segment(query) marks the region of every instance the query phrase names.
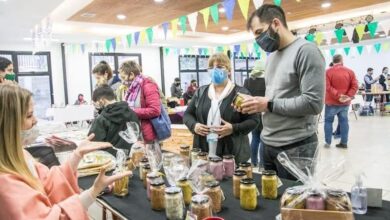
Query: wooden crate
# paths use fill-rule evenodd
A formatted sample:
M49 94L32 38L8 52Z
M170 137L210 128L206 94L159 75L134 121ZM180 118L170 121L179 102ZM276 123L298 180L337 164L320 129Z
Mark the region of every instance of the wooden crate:
M294 209L282 208L281 210L282 220L354 220L354 216L352 212L348 212L328 211L322 211L303 209Z

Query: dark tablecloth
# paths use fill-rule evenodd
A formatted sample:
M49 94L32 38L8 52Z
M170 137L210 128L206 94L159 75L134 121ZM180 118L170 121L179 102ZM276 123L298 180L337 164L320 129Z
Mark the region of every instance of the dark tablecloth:
M265 200L260 196L258 200L258 208L254 211L246 211L241 209L239 200L233 197L232 188L232 179L221 181L221 186L225 194L226 199L223 203L223 210L216 215L223 218L226 220L274 220L276 216L280 213L280 208L279 201L280 197L287 187L298 185L298 183L286 180L282 180L283 186L279 188L279 200ZM162 220L166 219L164 211L160 212L154 211L150 208L150 203L146 197L146 191L143 187L142 181L139 178L137 169L129 184L129 195L123 198L119 198L112 195L103 195L100 198L114 209L130 220ZM390 201L384 201L383 208L369 208L367 215L355 216L355 220L390 220ZM80 188L85 189L89 188L93 183L95 176L79 178L79 184ZM256 185L260 188L260 180L261 176L255 174Z

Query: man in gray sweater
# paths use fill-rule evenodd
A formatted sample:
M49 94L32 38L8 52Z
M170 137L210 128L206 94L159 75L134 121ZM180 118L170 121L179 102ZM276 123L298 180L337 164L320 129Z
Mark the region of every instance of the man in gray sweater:
M322 110L324 103L325 81L325 61L317 46L303 39L297 38L288 30L285 14L279 6L265 4L254 12L248 21L247 28L253 32L256 37L256 41L262 49L270 54L267 61L265 73L266 89L265 97L250 97L244 101L241 111L250 114L264 112L263 119L263 130L261 138L264 144L264 168L277 171L280 178L296 179L277 161L277 155L284 151L293 157L313 158L317 149L318 141L316 133L317 127L317 116Z

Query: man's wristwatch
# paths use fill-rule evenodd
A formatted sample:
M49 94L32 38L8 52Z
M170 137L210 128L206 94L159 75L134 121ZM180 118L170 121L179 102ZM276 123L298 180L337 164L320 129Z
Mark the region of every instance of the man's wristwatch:
M268 111L271 112L273 111L273 102L272 101L268 101L267 106Z

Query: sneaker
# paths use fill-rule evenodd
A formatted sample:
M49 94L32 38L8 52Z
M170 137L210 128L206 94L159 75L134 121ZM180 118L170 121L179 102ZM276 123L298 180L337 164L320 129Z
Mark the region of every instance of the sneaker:
M326 143L324 144L324 148L330 148L332 146L330 144Z
M337 144L336 147L339 148L344 148L344 149L348 148L347 144L345 144L339 143L341 144Z

